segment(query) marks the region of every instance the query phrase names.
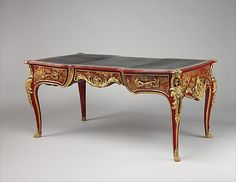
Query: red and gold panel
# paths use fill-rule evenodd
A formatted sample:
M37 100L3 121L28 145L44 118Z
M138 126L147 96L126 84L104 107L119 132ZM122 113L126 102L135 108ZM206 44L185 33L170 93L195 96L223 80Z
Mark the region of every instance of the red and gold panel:
M211 67L212 66L208 65L204 67L199 69L187 72L181 74L181 80L182 84L181 84L184 91L185 96L196 99L196 100L200 100L203 96L205 92L206 88L210 82L211 78Z
M148 74L147 74L124 74L123 77L125 86L132 92L159 92L164 93L167 95L168 95L169 89L169 75Z
M114 83L121 84L122 84L121 77L119 72L99 71L83 70L79 69L75 69L75 73L74 78L75 81L84 80L92 86L94 86L100 88L106 87Z
M34 81L34 83L40 82L44 81L42 82L56 83L54 84L64 85L65 81L66 83L67 75L67 69L63 68L59 68L46 66L42 66L34 65L33 68L34 77L33 75Z

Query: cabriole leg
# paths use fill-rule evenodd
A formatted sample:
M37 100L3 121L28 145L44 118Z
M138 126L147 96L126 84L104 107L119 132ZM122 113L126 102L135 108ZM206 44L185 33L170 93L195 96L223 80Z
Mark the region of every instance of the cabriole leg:
M36 131L36 133L34 135L35 138L38 138L42 136L42 127L41 114L39 102L38 97L38 93L39 83L38 85L34 85L33 80L33 73L32 68L29 64L30 74L27 80L26 81L26 90L29 102L29 104L33 107L35 115L37 128Z
M216 87L216 81L214 77L212 77L211 84L207 87L205 96L205 100L204 115L204 121L205 137L208 138L212 138L212 134L210 132L210 117L211 109L215 99Z
M179 127L181 118L182 100L183 97L181 84L180 77L181 71L177 70L173 72L171 80L171 84L169 100L171 106L172 120L172 129L173 147L173 152L174 160L175 162L179 162L181 160L179 156Z

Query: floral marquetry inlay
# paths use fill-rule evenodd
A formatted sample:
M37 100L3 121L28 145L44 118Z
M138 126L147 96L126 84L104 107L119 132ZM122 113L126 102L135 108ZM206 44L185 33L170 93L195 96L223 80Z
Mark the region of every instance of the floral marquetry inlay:
M67 69L61 68L49 67L43 66L39 66L35 65L34 68L34 82L36 83L41 81L48 82L56 83L57 84L62 85L66 82L67 76Z
M120 84L122 83L120 73L116 72L98 71L82 70L76 69L75 72L74 79L75 81L84 80L92 86L100 88L106 87L114 83Z

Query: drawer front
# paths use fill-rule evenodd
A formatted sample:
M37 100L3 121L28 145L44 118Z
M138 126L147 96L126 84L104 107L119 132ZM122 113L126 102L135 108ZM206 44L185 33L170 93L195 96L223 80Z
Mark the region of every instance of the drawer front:
M136 93L137 92L159 92L164 93L168 95L169 87L169 75L150 74L124 74L123 77L125 86L132 92Z
M76 69L75 69L75 73L74 78L75 81L84 80L92 86L100 88L106 87L114 83L121 84L122 84L121 77L119 72L99 71L86 70Z
M65 68L59 68L47 66L42 66L34 65L33 67L34 79L34 83L43 82L53 83L55 84L64 85L66 81L67 77L67 72L69 71Z

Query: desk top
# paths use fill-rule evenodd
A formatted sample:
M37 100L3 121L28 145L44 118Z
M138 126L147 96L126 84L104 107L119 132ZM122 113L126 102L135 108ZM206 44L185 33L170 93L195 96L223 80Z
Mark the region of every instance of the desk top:
M53 57L35 60L26 61L27 64L34 64L54 66L75 67L79 67L77 68L83 67L90 68L88 67L105 68L112 68L118 70L124 70L155 71L153 70L159 71L170 72L177 69L181 70L188 69L193 69L196 67L203 66L217 62L214 60L210 60L188 59L184 59L162 58L153 58L131 57L126 57L114 55L110 55L88 54L78 53L78 54Z

